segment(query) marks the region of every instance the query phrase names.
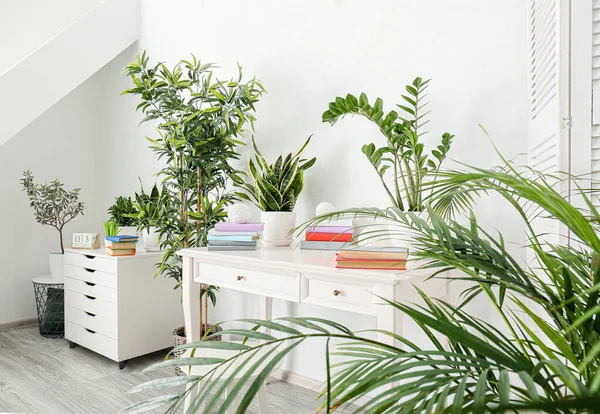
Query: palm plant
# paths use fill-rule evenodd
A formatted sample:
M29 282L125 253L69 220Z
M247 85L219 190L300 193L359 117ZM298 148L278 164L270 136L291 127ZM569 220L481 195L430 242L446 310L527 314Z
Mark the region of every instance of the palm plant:
M393 110L385 114L383 107L383 100L379 98L371 105L366 94L361 93L358 99L349 93L345 98L339 97L329 104L329 109L323 113L322 120L333 125L341 118L347 115L360 115L375 124L386 139L385 145L378 147L373 143L363 145L362 150L375 170L393 206L404 211L421 211L425 209L424 198L428 193L424 184L429 181L433 181L448 153L454 136L446 132L442 136L440 144L429 155L425 153L425 148L420 139L429 132L423 129L429 123L427 105L425 98L430 81L417 77L411 84L406 86L406 95L401 95L404 103L396 105L405 114L402 116ZM388 181L386 173L393 170L393 176Z
M175 365L230 364L237 360L248 369L248 375L240 380L235 389L249 385L238 412L245 412L261 383L279 361L301 343L312 338L326 338L327 381L321 394L323 411L330 412L343 404L356 403L360 413L392 413L533 412L566 413L600 412L600 237L600 214L586 190L580 189L578 195L587 207L579 210L553 186L552 178L527 170L518 170L507 162L502 168L490 170L476 168L439 172L436 187L442 198L453 194L464 200L475 200L478 194L496 192L506 199L522 217L528 233L528 246L536 260L527 267L512 257L501 234L494 235L482 228L472 212L465 220L445 220L433 208L428 209L429 221L395 207L384 209L351 209L316 218L309 225L344 216L363 217L381 216L413 231L414 257L430 269L433 277L444 271L455 270L453 278L474 282L462 295L457 305L429 297L421 291L422 305L386 301L382 306L392 306L414 321L430 340L428 347L422 347L393 332L384 332L402 346L389 345L369 339L365 332L355 333L338 323L318 318L280 318L272 321L246 320L255 326L250 330L225 330L219 334L234 334L265 341L256 345L206 342L189 344L184 348L216 348L239 349L239 355L222 361L197 359L185 361L167 360L149 369ZM234 401L235 395L225 394L232 378L224 378L221 383L202 382L203 377L192 377L155 380L135 388L139 390L185 384L199 391L195 403L202 400L214 408L220 398L224 398L222 410ZM534 223L541 217L551 217L566 228L577 242L569 244L551 243L534 231ZM463 307L479 294L484 296L503 322L503 326L493 325L467 313ZM169 412L175 412L188 391L133 405L127 412L135 412L166 403L170 404ZM248 357L264 346L272 347L262 359L250 365ZM329 348L332 339L343 340L334 351ZM331 361L335 355L349 358L335 364ZM278 331L278 337L267 334L264 330ZM373 236L387 236L378 229Z

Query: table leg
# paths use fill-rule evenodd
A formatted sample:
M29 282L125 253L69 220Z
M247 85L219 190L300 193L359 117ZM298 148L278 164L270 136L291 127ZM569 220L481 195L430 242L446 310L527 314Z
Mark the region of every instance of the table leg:
M264 320L271 320L272 318L272 308L273 298L265 296L261 296L260 299L260 318ZM266 329L266 333L270 335L271 331Z
M395 300L395 286L393 285L380 284L376 286L375 293L378 297L374 298L377 305L377 325L378 329L394 333L401 336L403 333L401 316L394 307L386 303L382 298L390 300ZM382 333L377 333L377 341L383 343L395 346L398 346L397 341L390 336Z
M194 282L194 268L195 264L193 259L189 257L183 257L182 262L182 271L183 275L182 288L182 296L186 337L188 343L196 342L200 340L201 336L200 325L200 304L199 300L200 294L200 284ZM197 395L197 387L189 392L185 399L184 412L186 412L191 403ZM188 389L192 386L193 385L188 385Z

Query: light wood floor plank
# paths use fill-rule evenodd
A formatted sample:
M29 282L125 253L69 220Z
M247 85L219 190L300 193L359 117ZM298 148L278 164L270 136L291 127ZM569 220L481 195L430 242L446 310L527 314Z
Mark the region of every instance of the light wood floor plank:
M170 370L154 371L147 373L140 373L144 368L163 359L165 355L164 351L131 360L123 371L118 370L118 364L82 347L69 349L67 340L61 339L48 339L40 337L38 327L24 327L0 332L0 412L47 414L111 414L135 402L155 396L164 395L164 391L148 391L136 394L127 393L132 387L155 378L162 378L175 374ZM314 391L291 385L279 380L273 379L267 387L271 409L273 414L313 414L319 405L314 399L316 395ZM253 401L249 413L253 414L257 413L256 401ZM352 413L351 409L335 411L341 414ZM165 412L157 409L156 413Z

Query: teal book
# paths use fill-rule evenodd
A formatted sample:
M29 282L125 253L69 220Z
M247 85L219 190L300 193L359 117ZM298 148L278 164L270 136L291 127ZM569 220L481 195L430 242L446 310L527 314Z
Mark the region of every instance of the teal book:
M211 235L209 234L207 238L209 242L210 241L229 241L250 242L256 240L258 237L255 235L249 235L245 236L241 235Z

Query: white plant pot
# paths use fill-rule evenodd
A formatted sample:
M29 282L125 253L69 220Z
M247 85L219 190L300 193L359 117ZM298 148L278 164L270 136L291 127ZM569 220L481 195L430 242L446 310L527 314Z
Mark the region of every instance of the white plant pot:
M61 280L64 278L64 254L57 252L49 253L49 261L50 271L54 279Z
M296 219L296 212L261 212L261 220L264 224L264 228L261 241L265 246L272 247L282 247L291 245L293 240L291 230L295 227Z
M156 252L161 251L159 244L159 233L155 227L150 227L150 229L143 232L143 241L144 249L149 252Z

